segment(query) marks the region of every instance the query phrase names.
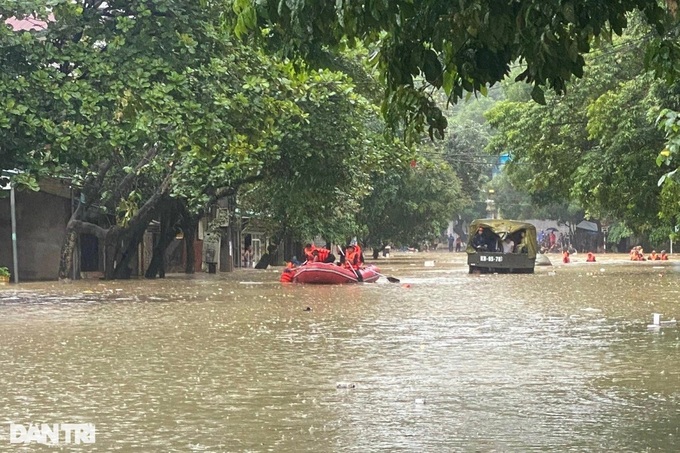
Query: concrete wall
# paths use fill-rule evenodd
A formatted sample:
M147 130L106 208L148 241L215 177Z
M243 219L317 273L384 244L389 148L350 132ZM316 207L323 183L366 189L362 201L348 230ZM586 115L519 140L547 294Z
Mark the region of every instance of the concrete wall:
M71 214L69 199L44 192L16 191L17 244L18 254L19 281L57 280L58 276L58 270L61 248L65 233L66 226ZM0 266L7 266L12 273L12 281L14 281L14 275L12 251L11 228L10 198L0 198Z

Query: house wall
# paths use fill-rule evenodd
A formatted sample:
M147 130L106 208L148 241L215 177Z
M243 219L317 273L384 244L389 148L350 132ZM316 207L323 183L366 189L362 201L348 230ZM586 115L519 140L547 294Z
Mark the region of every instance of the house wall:
M18 252L19 281L57 280L61 248L67 224L71 214L70 203L69 199L44 192L16 191L17 248ZM9 268L14 278L15 272L13 268L10 198L0 198L0 266L5 266Z

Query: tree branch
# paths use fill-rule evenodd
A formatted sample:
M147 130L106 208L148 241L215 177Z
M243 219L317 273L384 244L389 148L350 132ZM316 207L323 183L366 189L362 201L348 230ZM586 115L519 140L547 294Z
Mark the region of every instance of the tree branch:
M151 146L143 158L138 162L133 171L125 175L116 188L113 193L112 199L116 202L122 198L122 194L128 192L130 187L137 177L137 173L143 166L148 164L157 154L159 150L158 144Z
M108 229L104 228L92 223L74 219L70 223L74 230L75 231L81 234L90 234L95 236L99 239L104 240L106 236Z

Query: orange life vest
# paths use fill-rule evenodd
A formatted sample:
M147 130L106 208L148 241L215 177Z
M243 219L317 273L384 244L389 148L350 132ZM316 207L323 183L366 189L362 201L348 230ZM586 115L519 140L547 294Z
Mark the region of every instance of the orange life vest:
M567 251L563 252L563 263L570 263L569 253L570 252Z
M294 278L295 272L293 268L287 268L289 267L285 268L282 274L281 273L280 282L288 283L286 282L292 282L293 278Z
M360 264L363 265L364 263L363 251L361 247L357 244L356 246L355 244L355 250Z
M325 248L315 248L313 252L314 257L315 258L311 261L326 262L330 254L330 250L329 250Z
M587 262L594 262L596 261L595 256L592 252L588 252L587 257Z
M357 245L355 246L350 246L345 249L345 259L344 266L348 268L358 269L362 266L363 262L361 248Z
M314 245L313 244L308 247L303 248L303 253L305 257L305 258L308 262L312 262L314 261L314 257L313 253L316 249Z

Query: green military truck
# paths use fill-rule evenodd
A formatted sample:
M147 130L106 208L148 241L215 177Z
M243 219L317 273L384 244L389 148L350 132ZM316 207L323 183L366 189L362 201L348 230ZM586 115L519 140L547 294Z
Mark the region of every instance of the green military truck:
M469 272L494 273L533 273L535 265L538 248L536 229L534 225L523 221L499 219L476 219L469 225L469 234L466 251L468 255Z

